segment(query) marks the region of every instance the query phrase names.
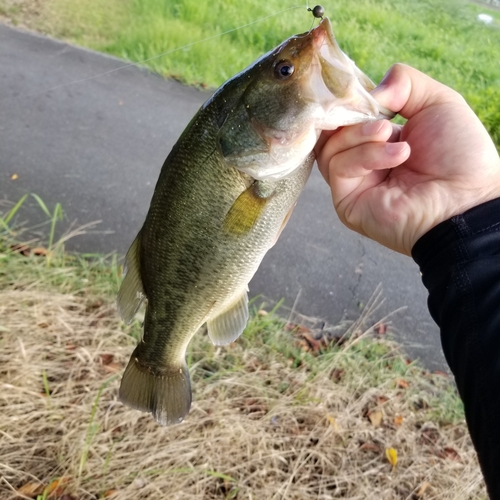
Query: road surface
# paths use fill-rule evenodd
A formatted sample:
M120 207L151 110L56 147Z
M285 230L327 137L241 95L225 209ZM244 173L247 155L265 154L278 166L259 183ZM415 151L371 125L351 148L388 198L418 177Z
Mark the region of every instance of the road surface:
M125 65L123 61L26 32L0 25L0 199L15 201L24 193L36 193L51 207L57 202L62 203L68 223L79 225L101 220L93 231L68 241L67 249L85 252L117 252L124 254L143 222L157 177L164 160L186 124L210 94L169 81L134 66L117 69ZM277 244L268 254L250 285L250 295L260 294L276 302L284 297L286 306L309 317L335 325L358 318L363 308L380 286L384 301L371 316L372 323L389 315L388 321L412 358L420 357L430 369L443 369L445 365L440 346L438 330L427 312L425 290L414 262L348 230L342 226L333 210L328 187L315 169L301 197L292 217ZM31 201L32 208L21 213L27 224L33 226L41 214Z

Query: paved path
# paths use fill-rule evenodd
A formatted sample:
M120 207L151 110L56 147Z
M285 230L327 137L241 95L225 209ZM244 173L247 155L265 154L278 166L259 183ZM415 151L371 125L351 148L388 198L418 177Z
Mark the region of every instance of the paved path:
M143 222L161 165L184 127L208 95L173 81L166 81L137 67L130 67L78 83L63 85L122 67L123 61L0 25L0 199L16 200L24 193L35 192L49 204L61 202L69 220L82 224L99 219L103 221L95 232L72 240L68 245L70 249L88 252L125 252ZM262 294L275 300L285 297L287 305L308 316L320 318L332 324L359 317L361 304L366 304L378 286L382 285L385 302L373 316L375 321L396 310L406 308L391 317L393 326L413 357L420 356L432 369L444 367L437 329L426 310L426 292L421 284L419 270L413 262L349 231L341 225L332 208L329 190L315 170L279 243L269 253L250 285L251 295ZM34 209L23 213L31 225L41 211Z

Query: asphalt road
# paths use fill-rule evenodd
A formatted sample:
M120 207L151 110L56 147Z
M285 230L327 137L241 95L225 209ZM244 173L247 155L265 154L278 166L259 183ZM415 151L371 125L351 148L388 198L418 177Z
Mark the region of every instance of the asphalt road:
M103 221L92 231L69 241L66 248L86 252L125 252L143 222L161 165L186 124L209 94L168 81L135 66L113 71L125 65L123 61L5 26L0 24L0 199L15 201L24 193L36 193L50 206L59 201L63 206L68 221L78 225L97 220ZM370 318L373 322L390 315L389 321L392 329L405 346L411 358L420 357L431 369L443 369L445 365L439 342L439 333L426 308L426 291L421 283L419 270L412 260L390 251L369 240L347 230L339 221L332 207L329 191L318 172L314 171L280 240L268 254L250 285L250 295L260 294L276 301L284 297L286 306L309 317L335 325L358 318L362 308L381 286L383 302ZM31 208L21 212L27 225L33 225L41 217L32 200Z

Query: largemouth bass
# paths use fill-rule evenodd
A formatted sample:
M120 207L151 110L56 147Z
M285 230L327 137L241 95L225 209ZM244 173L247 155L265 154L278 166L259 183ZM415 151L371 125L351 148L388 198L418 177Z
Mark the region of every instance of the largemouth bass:
M168 156L162 168L145 222L126 255L126 272L118 297L119 312L126 323L131 321L143 301L147 300L143 337L133 352L122 379L119 396L122 402L134 408L151 413L163 425L180 422L188 413L191 403L190 377L185 360L186 349L192 337L206 322L211 340L220 346L236 340L245 328L248 318L247 286L267 251L276 242L309 176L314 160L313 149L321 130L392 116L390 112L381 108L369 93L375 86L340 49L334 37L329 19L325 17L317 27L304 34L293 36L221 86L193 118Z

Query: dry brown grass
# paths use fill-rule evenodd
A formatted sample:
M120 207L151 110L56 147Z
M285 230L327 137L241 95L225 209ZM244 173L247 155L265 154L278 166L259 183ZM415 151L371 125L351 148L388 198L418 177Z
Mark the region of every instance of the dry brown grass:
M138 322L127 329L117 317L113 297L97 283L104 271L96 271L94 278L75 263L64 268L46 267L40 258L4 255L0 251L0 499L28 498L97 499L313 499L469 499L487 498L476 460L463 420L459 403L447 377L427 373L407 361L392 343L354 336L345 342L335 342L318 355L307 351L307 338L280 329L281 322L268 316L255 316L242 340L224 349L212 347L205 335L198 335L189 355L194 389L194 405L184 424L162 429L151 417L123 406L117 399L119 379L140 329ZM385 455L389 447L398 451L398 464L393 468Z

